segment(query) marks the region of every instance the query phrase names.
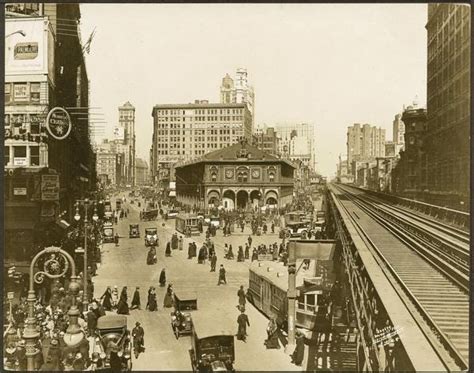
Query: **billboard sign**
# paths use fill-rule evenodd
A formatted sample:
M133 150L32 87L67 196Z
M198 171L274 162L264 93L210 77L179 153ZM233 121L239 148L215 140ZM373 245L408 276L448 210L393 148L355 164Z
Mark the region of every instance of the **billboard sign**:
M14 18L10 19L6 19L5 26L5 76L17 74L49 74L48 58L52 58L52 53L48 49L48 44L51 44L49 49L53 50L54 46L52 43L52 33L49 25L49 21L45 18ZM53 64L54 60L49 62Z
M114 130L114 136L115 140L124 140L124 128L120 127L115 127Z
M58 140L62 140L66 138L69 134L72 128L71 120L68 112L64 109L60 107L56 107L51 109L46 119L46 128L50 135L54 138Z
M42 201L59 201L59 175L51 174L53 175L41 175L41 197Z

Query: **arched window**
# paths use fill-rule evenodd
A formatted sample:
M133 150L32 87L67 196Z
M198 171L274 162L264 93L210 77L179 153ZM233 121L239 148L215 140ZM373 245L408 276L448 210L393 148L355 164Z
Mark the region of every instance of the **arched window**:
M272 182L273 182L275 178L275 174L272 170L270 173L269 171L269 181Z
M212 172L211 175L211 180L212 182L216 182L217 180L217 174L216 172Z
M238 182L247 182L248 180L248 175L247 171L239 171L237 176Z

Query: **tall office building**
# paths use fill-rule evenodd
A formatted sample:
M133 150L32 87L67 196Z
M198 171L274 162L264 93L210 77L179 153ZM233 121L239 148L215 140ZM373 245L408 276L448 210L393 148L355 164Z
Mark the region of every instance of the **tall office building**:
M465 210L469 210L470 182L470 59L471 32L470 28L471 14L470 5L463 5L435 3L428 5L428 21L426 25L428 44L427 77L427 131L424 142L426 151L428 192L425 198L429 202Z
M365 124L361 126L358 122L348 128L347 135L347 159L349 170L353 162L367 162L373 160L377 157L385 157L385 129L379 128ZM351 173L354 174L354 168Z
M296 123L292 124L283 124L275 125L275 129L279 138L278 143L278 151L283 158L291 160L291 161L302 160L304 164L314 170L316 170L315 139L315 135L314 124L310 123Z
M126 103L118 108L119 112L119 125L117 130L116 128L116 138L123 145L121 151L124 155L125 164L124 167L124 173L123 177L126 184L135 185L135 160L136 156L135 141L135 108L128 100Z
M168 189L170 181L174 181L174 165L178 162L192 159L203 155L209 152L235 144L240 138L245 137L250 143L252 136L252 116L246 103L210 103L206 100L196 100L194 104L160 104L153 107L152 114L154 125L151 160L152 167L151 174L152 180L163 190Z
M220 89L220 95L221 103L246 103L252 116L252 132L254 131L255 115L255 95L253 87L249 83L247 69L243 68L237 68L235 79L232 79L228 74L222 79L222 83Z
M399 145L403 145L404 143L405 125L403 121L402 120L402 114L396 114L393 123L393 143Z

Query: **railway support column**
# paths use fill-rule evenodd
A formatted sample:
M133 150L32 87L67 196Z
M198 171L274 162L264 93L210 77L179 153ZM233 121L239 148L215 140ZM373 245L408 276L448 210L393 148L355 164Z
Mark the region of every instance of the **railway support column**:
M293 353L296 345L295 340L295 329L296 307L296 298L297 294L296 285L296 262L295 251L290 248L289 252L288 265L288 278L289 284L287 298L288 296L288 342L285 348L285 353L289 354Z

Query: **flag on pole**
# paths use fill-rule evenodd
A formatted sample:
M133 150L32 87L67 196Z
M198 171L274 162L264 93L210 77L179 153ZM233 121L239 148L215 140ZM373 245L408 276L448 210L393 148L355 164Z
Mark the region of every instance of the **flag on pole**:
M95 30L97 30L94 28L93 32L92 32L87 41L84 45L83 48L83 52L86 51L89 55L90 51L90 46L93 38L95 34Z

